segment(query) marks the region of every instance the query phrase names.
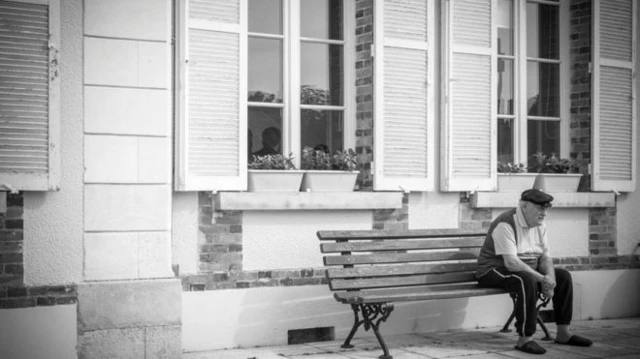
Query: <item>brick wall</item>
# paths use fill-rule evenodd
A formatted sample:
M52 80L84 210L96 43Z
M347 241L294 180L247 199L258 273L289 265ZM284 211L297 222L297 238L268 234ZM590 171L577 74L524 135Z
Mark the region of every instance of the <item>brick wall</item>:
M373 59L371 49L373 42L373 0L356 0L356 61L355 65L356 73L356 138L357 168L360 172L358 179L358 183L361 190L373 190L373 175L371 169L373 159Z

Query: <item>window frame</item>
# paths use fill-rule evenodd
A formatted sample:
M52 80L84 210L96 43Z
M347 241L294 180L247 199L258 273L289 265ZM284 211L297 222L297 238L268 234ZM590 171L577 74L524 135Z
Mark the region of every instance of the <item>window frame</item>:
M247 32L247 39L252 37L282 39L283 51L282 74L283 104L272 103L246 102L247 109L251 107L263 107L282 108L282 150L283 154L293 153L293 162L299 169L302 148L301 143L302 134L301 111L305 109L313 109L329 111L338 110L343 112L344 149L355 147L356 137L355 131L356 127L355 112L356 108L355 73L355 2L349 1L343 2L343 40L332 40L318 41L301 36L300 17L300 2L295 0L282 0L282 6L283 32L282 36L266 36L261 33ZM309 105L301 104L301 48L302 41L306 41L324 44L341 44L343 48L343 106L327 105ZM247 117L247 127L251 119ZM239 96L248 96L248 92ZM246 59L250 58L249 52Z

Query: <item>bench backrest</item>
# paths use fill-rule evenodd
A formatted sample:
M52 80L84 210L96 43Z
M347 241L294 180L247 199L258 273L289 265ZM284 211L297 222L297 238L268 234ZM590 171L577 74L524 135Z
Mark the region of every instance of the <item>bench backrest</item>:
M371 289L464 283L475 281L474 272L477 267L477 257L486 235L486 230L449 229L428 229L424 230L390 231L374 230L352 231L318 231L317 235L321 242L321 252L327 254L323 258L325 266L330 267L325 271L331 291L352 291Z

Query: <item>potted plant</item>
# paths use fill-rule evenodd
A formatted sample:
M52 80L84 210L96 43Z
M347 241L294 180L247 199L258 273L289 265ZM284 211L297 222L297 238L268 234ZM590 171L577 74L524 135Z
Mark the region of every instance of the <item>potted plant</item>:
M356 155L353 149L338 151L332 154L319 149L314 149L308 146L303 149L301 169L305 172L302 182L301 191L353 191L359 171L355 171L356 163Z
M537 151L531 158L529 165L530 172L534 172L538 175L534 184L536 188L553 191L576 192L582 175L579 171L581 160L577 159L560 158L554 152L549 156Z
M526 165L522 163L502 162L498 162L498 191L516 191L520 192L533 186L537 173L528 173Z
M292 155L286 156L279 154L272 155L258 156L254 155L248 166L248 190L254 192L295 192L299 191L300 186L304 172L295 169Z

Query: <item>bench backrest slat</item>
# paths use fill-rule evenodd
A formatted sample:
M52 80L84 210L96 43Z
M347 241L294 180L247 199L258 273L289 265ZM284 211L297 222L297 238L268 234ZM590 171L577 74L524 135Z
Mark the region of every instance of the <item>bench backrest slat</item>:
M462 260L477 259L477 252L469 251L445 251L441 252L424 252L402 253L388 252L369 254L347 255L333 255L322 257L326 266L335 265L377 264L403 263L416 262L441 261L456 260Z
M474 237L472 238L458 238L436 239L420 240L374 241L369 241L365 242L359 241L355 241L335 243L321 243L321 253L361 252L378 251L407 250L438 249L456 247L456 248L481 247L485 237Z
M428 284L461 283L475 281L475 276L473 272L455 272L457 273L439 274L429 274L410 276L390 277L351 279L334 279L329 281L329 285L332 290L367 289L391 287L416 286Z
M427 274L446 273L475 271L478 263L474 262L439 264L408 264L400 266L395 265L387 266L361 266L350 268L332 268L326 270L326 275L328 279L347 278L359 278L374 277L397 276L406 275Z
M345 231L318 231L317 235L320 240L337 240L346 239L350 240L357 239L397 239L420 238L435 238L458 237L465 237L482 236L486 235L486 230L470 229L419 229L415 230L407 230L403 231L389 230L367 230Z

